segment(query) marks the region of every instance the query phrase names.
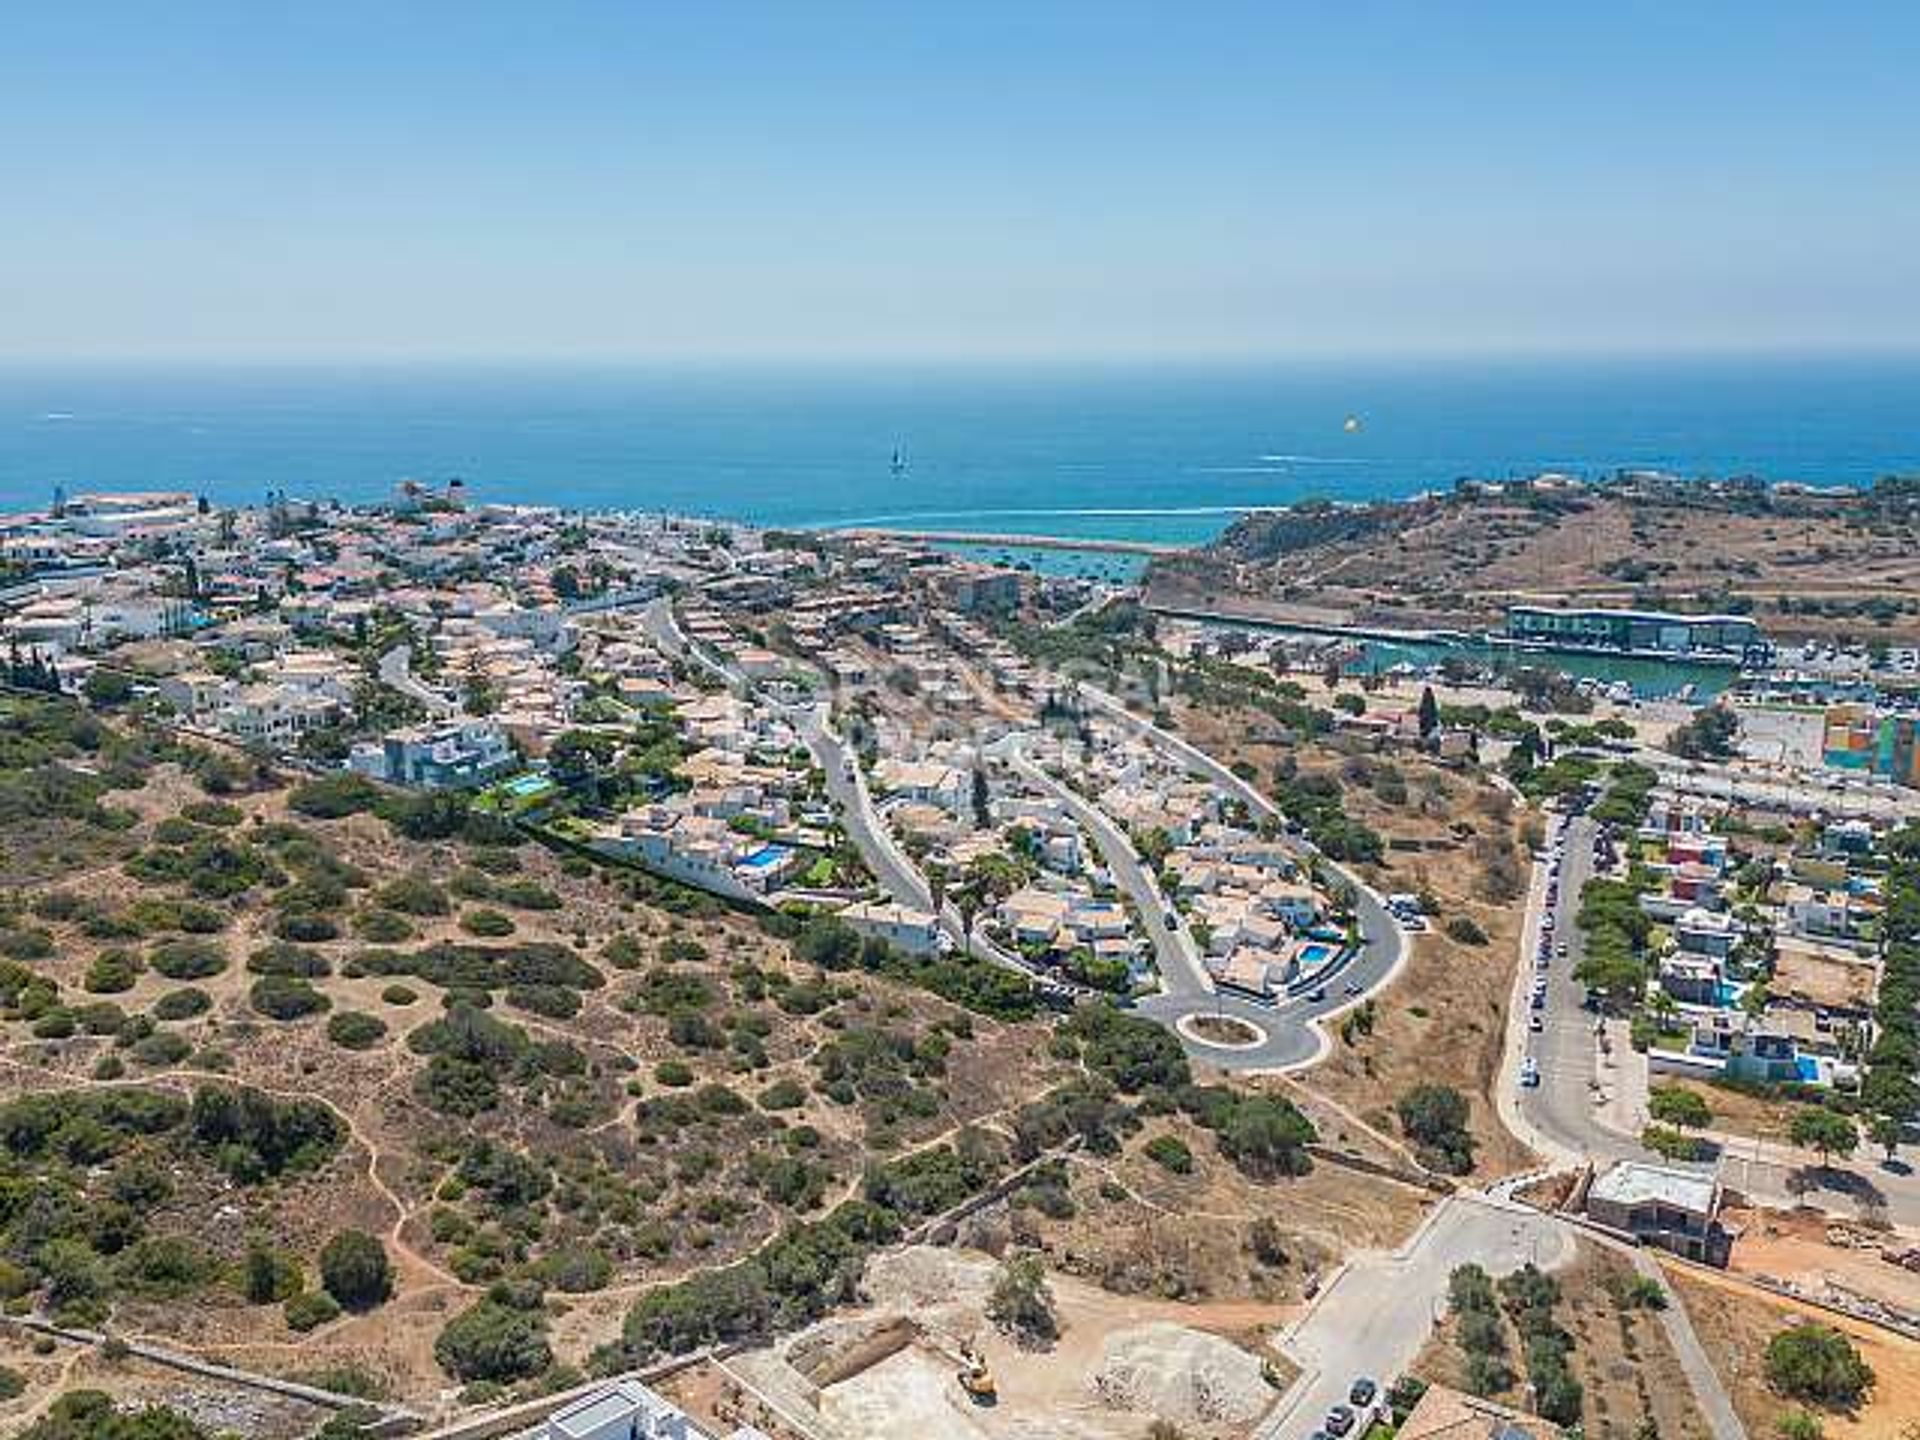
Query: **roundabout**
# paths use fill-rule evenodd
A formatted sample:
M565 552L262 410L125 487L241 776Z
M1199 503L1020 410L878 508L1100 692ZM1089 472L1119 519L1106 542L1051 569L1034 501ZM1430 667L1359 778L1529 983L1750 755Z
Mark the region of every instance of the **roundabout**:
M1228 1051L1256 1050L1265 1046L1269 1039L1267 1031L1252 1020L1223 1013L1203 1012L1182 1015L1175 1020L1173 1028L1182 1039L1192 1045Z

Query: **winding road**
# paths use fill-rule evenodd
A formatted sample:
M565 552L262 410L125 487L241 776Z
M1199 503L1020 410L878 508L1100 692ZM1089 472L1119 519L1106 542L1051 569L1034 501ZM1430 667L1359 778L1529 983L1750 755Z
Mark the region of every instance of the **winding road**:
M1211 995L1216 988L1188 927L1167 920L1173 912L1129 838L1104 812L1066 785L1048 775L1019 749L1018 737L1012 737L1003 752L1016 772L1031 785L1053 797L1089 832L1116 881L1134 903L1138 918L1153 944L1163 985L1171 995Z
M1192 1056L1218 1068L1241 1071L1291 1071L1315 1064L1331 1046L1325 1028L1327 1021L1360 1004L1390 983L1407 956L1409 940L1378 894L1358 878L1325 858L1309 840L1295 837L1287 842L1302 862L1312 861L1350 886L1362 941L1357 952L1339 971L1320 1000L1297 997L1271 1004L1224 991L1204 992L1169 990L1138 1001L1138 1012L1173 1029ZM1255 816L1285 823L1279 807L1257 788L1193 744L1133 713L1108 693L1083 684L1079 693L1107 716L1126 725L1198 777L1210 781L1241 801ZM1227 1017L1252 1026L1262 1035L1258 1044L1228 1048L1197 1039L1188 1022L1209 1016Z

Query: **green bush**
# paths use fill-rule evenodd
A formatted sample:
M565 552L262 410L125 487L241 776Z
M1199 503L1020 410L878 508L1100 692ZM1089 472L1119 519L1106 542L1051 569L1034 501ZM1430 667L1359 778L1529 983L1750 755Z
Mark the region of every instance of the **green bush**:
M188 1115L193 1139L234 1179L246 1185L283 1174L315 1169L337 1152L347 1135L346 1126L330 1108L318 1100L280 1100L250 1087L208 1083L196 1089Z
M117 1035L126 1028L127 1016L120 1006L110 1001L95 1001L80 1007L72 1013L85 1033L95 1036Z
M392 1272L383 1244L377 1238L358 1230L345 1230L333 1236L322 1249L320 1256L322 1283L327 1293L345 1309L365 1310L384 1302L392 1291Z
M341 1307L331 1296L323 1291L297 1293L284 1301L283 1314L287 1325L296 1332L307 1333L337 1318L341 1312Z
M1471 1109L1465 1096L1451 1087L1428 1084L1414 1087L1405 1093L1395 1105L1403 1132L1419 1147L1422 1160L1432 1168L1451 1174L1467 1174L1473 1169L1474 1138L1467 1127Z
M566 1019L578 1014L582 1006L580 994L576 990L554 985L531 984L510 986L504 998L509 1006L551 1019Z
M545 1337L545 1317L536 1296L529 1301L505 1285L496 1285L487 1296L453 1318L435 1339L435 1360L451 1375L465 1382L486 1381L512 1382L540 1374L552 1363L552 1353Z
M1780 1395L1843 1411L1857 1407L1876 1377L1851 1340L1836 1328L1810 1320L1797 1323L1776 1334L1767 1346L1764 1361L1768 1384Z
M423 917L445 916L451 913L451 903L444 888L423 877L407 876L390 882L375 892L375 900L382 908L408 915Z
M330 1016L327 1025L328 1038L335 1044L350 1050L363 1051L373 1048L388 1034L388 1027L382 1020L368 1013L356 1011L343 1011Z
M303 978L268 974L257 980L249 990L249 1003L256 1012L282 1022L289 1022L323 1012L330 1008L331 1001Z
M371 810L381 800L383 792L365 777L350 773L337 773L311 779L294 788L288 799L288 807L298 813L322 819L336 819Z
M399 944L413 939L417 933L414 927L402 916L394 911L377 908L370 908L359 912L354 921L354 930L359 936L374 944Z
M192 1047L184 1037L169 1031L162 1031L143 1038L132 1045L129 1052L135 1061L152 1068L160 1068L179 1064L191 1054Z
M657 1064L654 1071L654 1077L660 1084L674 1088L681 1088L691 1085L695 1080L694 1072L684 1062L670 1059Z
M151 1013L157 1021L179 1021L197 1017L211 1009L213 998L204 990L191 985L166 992L156 1000L151 1008Z
M250 1304L261 1305L285 1302L299 1294L303 1283L300 1263L297 1258L265 1244L257 1243L250 1245L240 1267L240 1289Z
M533 1266L533 1271L543 1283L566 1293L587 1293L605 1288L612 1278L614 1266L606 1253L589 1245L573 1244L560 1247L544 1256Z
M229 802L208 800L185 803L180 812L181 816L197 825L213 828L229 828L241 824L245 817L244 811Z
M638 968L645 956L644 949L635 937L624 931L613 935L602 948L601 955L607 963L617 969L630 971Z
M492 899L517 909L544 911L556 911L562 908L562 901L556 893L532 880L516 879L493 886Z
M155 972L169 979L186 981L206 978L220 974L227 968L227 957L221 946L203 939L177 938L156 943L149 952L148 963Z
M291 943L275 942L253 952L248 958L246 967L249 973L262 976L296 977L305 979L324 978L332 973L332 964L326 956Z
M111 949L99 953L90 964L84 978L83 985L86 991L95 994L122 993L133 988L141 966L137 957L127 950Z
M770 1111L780 1111L798 1108L805 1103L806 1091L798 1082L788 1077L783 1077L766 1087L761 1093L757 1102L762 1109Z
M340 934L338 924L329 915L296 911L281 914L275 924L273 933L281 940L298 944L314 944L327 942L338 938Z
M493 909L477 908L464 911L459 922L463 930L476 936L491 938L498 938L513 934L516 929L514 921L502 912Z
M1143 1148L1145 1155L1170 1172L1184 1175L1192 1172L1194 1168L1192 1152L1185 1142L1175 1135L1162 1133L1148 1140Z

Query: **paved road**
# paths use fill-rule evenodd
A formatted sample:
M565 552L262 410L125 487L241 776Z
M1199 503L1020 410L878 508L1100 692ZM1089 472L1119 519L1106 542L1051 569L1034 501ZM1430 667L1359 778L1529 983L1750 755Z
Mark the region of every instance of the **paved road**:
M642 628L656 648L670 657L691 661L708 671L738 694L747 695L752 685L745 675L732 669L688 637L680 628L669 598L660 597L648 605L641 613Z
M1168 993L1177 996L1206 996L1216 989L1188 927L1166 923L1171 909L1128 837L1103 811L1063 784L1049 776L1017 749L1017 738L1006 749L1007 758L1024 780L1058 799L1090 833L1118 883L1134 902L1141 923L1154 946L1161 980Z
M1547 1004L1542 1013L1544 1030L1536 1035L1527 1030L1528 996L1540 928L1547 910L1544 901L1547 866L1536 864L1511 1017L1510 1049L1502 1085L1518 1095L1518 1110L1530 1140L1545 1139L1552 1158L1568 1162L1645 1157L1642 1147L1600 1124L1595 1111L1599 1090L1596 1014L1585 1006L1585 987L1572 977L1583 953L1581 935L1574 923L1581 889L1593 873L1593 845L1599 827L1584 816L1568 822L1553 937L1570 948L1568 958L1551 961ZM1537 1088L1517 1089L1517 1054L1532 1054L1539 1066L1542 1082ZM1516 1050L1511 1035L1520 1037Z
M411 654L408 645L398 643L382 655L378 663L379 678L383 683L420 703L436 716L447 717L460 713L459 704L414 676L411 670Z
M1225 1069L1266 1070L1297 1068L1318 1060L1327 1045L1320 1023L1378 992L1392 978L1406 955L1408 939L1377 893L1353 875L1324 858L1309 841L1294 838L1288 845L1303 862L1314 861L1352 887L1362 940L1359 951L1330 982L1324 1000L1296 998L1269 1006L1219 990L1210 995L1168 993L1139 1001L1139 1012L1171 1027L1184 1018L1223 1014L1247 1021L1266 1033L1262 1044L1239 1050L1208 1045L1182 1033L1180 1038L1192 1056ZM1256 816L1285 822L1274 801L1213 757L1183 739L1131 713L1115 697L1085 685L1081 694L1110 717L1131 727L1194 774L1217 785L1241 800Z
M1665 751L1642 747L1632 758L1658 771L1666 785L1683 792L1768 806L1801 815L1822 814L1871 817L1887 822L1920 816L1920 796L1895 786L1872 786L1852 777L1838 790L1823 782L1838 778L1830 773L1821 777L1793 778L1745 763L1729 765L1683 761Z
M1571 976L1582 955L1582 937L1573 922L1581 886L1592 873L1594 822L1578 816L1570 824L1556 912L1555 939L1569 944L1569 958L1552 962L1543 1033L1526 1031L1526 995L1544 903L1545 866L1536 866L1504 1062L1497 1093L1502 1116L1521 1139L1553 1164L1568 1165L1590 1160L1602 1167L1621 1158L1671 1164L1639 1145L1636 1132L1607 1101L1626 1076L1611 1067L1645 1067L1645 1058L1617 1043L1603 1066L1594 1030L1596 1015L1584 1006L1584 988ZM1777 1144L1708 1132L1705 1137L1720 1148L1715 1162L1691 1168L1714 1169L1726 1186L1772 1206L1814 1205L1842 1217L1857 1218L1876 1199L1895 1224L1920 1225L1920 1172L1888 1169L1873 1159L1822 1169L1812 1153ZM1517 1083L1518 1057L1533 1053L1541 1071L1540 1087L1522 1090Z
M885 891L896 903L926 912L934 909L930 884L893 839L873 805L863 773L851 748L827 726L824 705L808 710L798 722L800 734L824 772L827 791L840 810L842 825Z
M1281 1340L1281 1346L1302 1368L1303 1376L1254 1432L1255 1440L1303 1440L1315 1431L1332 1405L1345 1402L1352 1380L1365 1375L1383 1388L1409 1368L1444 1311L1448 1277L1454 1267L1472 1260L1497 1276L1531 1262L1549 1270L1570 1262L1574 1252L1573 1232L1562 1222L1523 1207L1461 1193L1441 1202L1407 1244L1395 1253L1370 1252L1354 1256L1338 1272L1303 1320Z

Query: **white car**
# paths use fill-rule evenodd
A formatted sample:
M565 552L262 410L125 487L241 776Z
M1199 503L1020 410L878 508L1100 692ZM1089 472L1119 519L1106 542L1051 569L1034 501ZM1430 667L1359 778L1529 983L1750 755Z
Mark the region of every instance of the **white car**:
M1519 1070L1518 1083L1524 1088L1536 1088L1540 1082L1539 1070L1535 1060L1530 1056L1523 1059Z

